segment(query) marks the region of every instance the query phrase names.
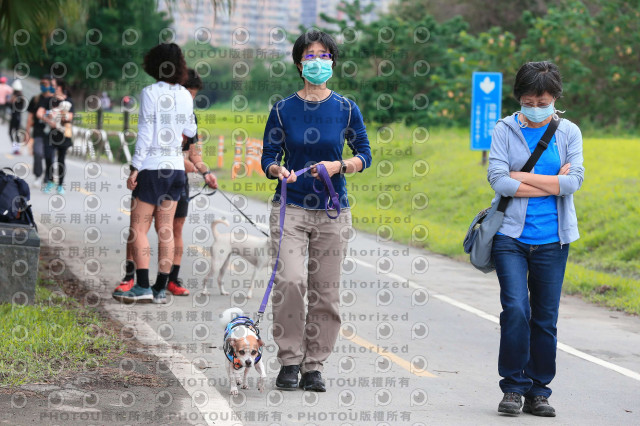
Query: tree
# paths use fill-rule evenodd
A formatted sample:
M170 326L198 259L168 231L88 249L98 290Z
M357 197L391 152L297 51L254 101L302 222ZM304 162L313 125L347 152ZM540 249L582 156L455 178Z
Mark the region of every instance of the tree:
M47 51L46 47L47 41L56 28L71 26L79 21L86 19L86 10L91 6L95 6L96 2L88 0L18 0L10 1L0 1L0 50L4 57L12 55L14 62L30 61L39 61L42 53ZM214 6L214 10L232 13L235 0L210 0ZM178 5L189 7L189 0L164 0L171 12ZM103 7L114 8L115 1L101 1L97 2ZM131 2L133 6L138 2Z
M91 4L87 9L85 19L55 30L46 45L46 52L42 57L41 66L35 65L31 68L34 72L47 73L66 79L72 86L75 100L82 102L88 93L95 93L107 89L124 94L137 93L147 79L141 68L142 57L146 51L158 43L158 35L162 29L168 27L171 22L164 12L157 12L155 0L139 0L135 2L124 0L101 0Z

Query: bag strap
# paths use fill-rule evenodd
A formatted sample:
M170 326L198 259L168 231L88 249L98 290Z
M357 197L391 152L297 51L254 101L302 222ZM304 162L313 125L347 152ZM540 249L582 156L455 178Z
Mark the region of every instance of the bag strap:
M547 129L544 133L533 152L521 170L523 172L530 172L533 168L543 153L547 148L560 123L561 119L552 118ZM504 213L508 204L512 197L501 197L498 208L499 211Z

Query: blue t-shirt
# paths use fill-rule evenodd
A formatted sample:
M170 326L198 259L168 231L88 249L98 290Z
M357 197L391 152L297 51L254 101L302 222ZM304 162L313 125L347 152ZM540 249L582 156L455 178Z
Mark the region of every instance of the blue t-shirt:
M558 217L556 196L552 195L544 197L529 197L524 228L521 235L517 240L523 243L537 245L559 242L558 227ZM549 145L535 165L533 171L539 175L557 175L561 167L560 158L555 135L554 135L551 140ZM538 128L521 128L522 132L532 153L549 125Z
M265 127L261 165L264 172L271 178L267 171L270 165L284 163L284 167L290 171L298 171L320 161L337 161L341 159L345 140L349 146L354 156L359 157L363 164L363 170L371 165L371 150L361 112L354 102L332 91L330 96L320 102L313 102L302 99L296 93L275 104L271 111ZM297 178L296 182L287 186L287 204L292 204L311 210L324 209L326 200L320 198L313 189L314 179L309 172ZM330 179L340 199L341 208L350 207L347 195L345 175L335 174ZM280 181L275 192L274 201L280 201ZM316 182L316 188L322 188L321 182Z

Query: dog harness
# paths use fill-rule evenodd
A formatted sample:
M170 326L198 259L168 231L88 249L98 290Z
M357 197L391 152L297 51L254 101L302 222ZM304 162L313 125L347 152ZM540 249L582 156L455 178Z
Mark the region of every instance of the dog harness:
M240 361L236 356L235 351L231 344L229 343L228 339L232 334L234 329L238 327L245 327L255 333L258 339L260 339L259 329L258 328L251 319L245 316L238 316L228 323L225 329L223 350L228 361L232 363L235 370L240 370L243 366ZM262 346L258 350L258 355L255 360L256 364L262 358Z

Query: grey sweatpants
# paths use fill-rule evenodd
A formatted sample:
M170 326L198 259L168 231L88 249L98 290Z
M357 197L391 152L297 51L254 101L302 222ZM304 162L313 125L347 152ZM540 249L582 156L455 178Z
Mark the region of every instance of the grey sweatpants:
M351 228L351 213L349 209L342 210L341 215L335 220L330 219L323 210L309 210L287 204L283 238L280 253L279 264L275 279L272 297L273 325L274 340L278 346L278 358L281 366L300 365L302 373L315 370L322 371L324 362L330 355L337 339L341 323L339 312L340 280L342 264L345 256ZM278 249L280 204L273 204L270 218L272 269ZM304 303L306 295L309 303Z

